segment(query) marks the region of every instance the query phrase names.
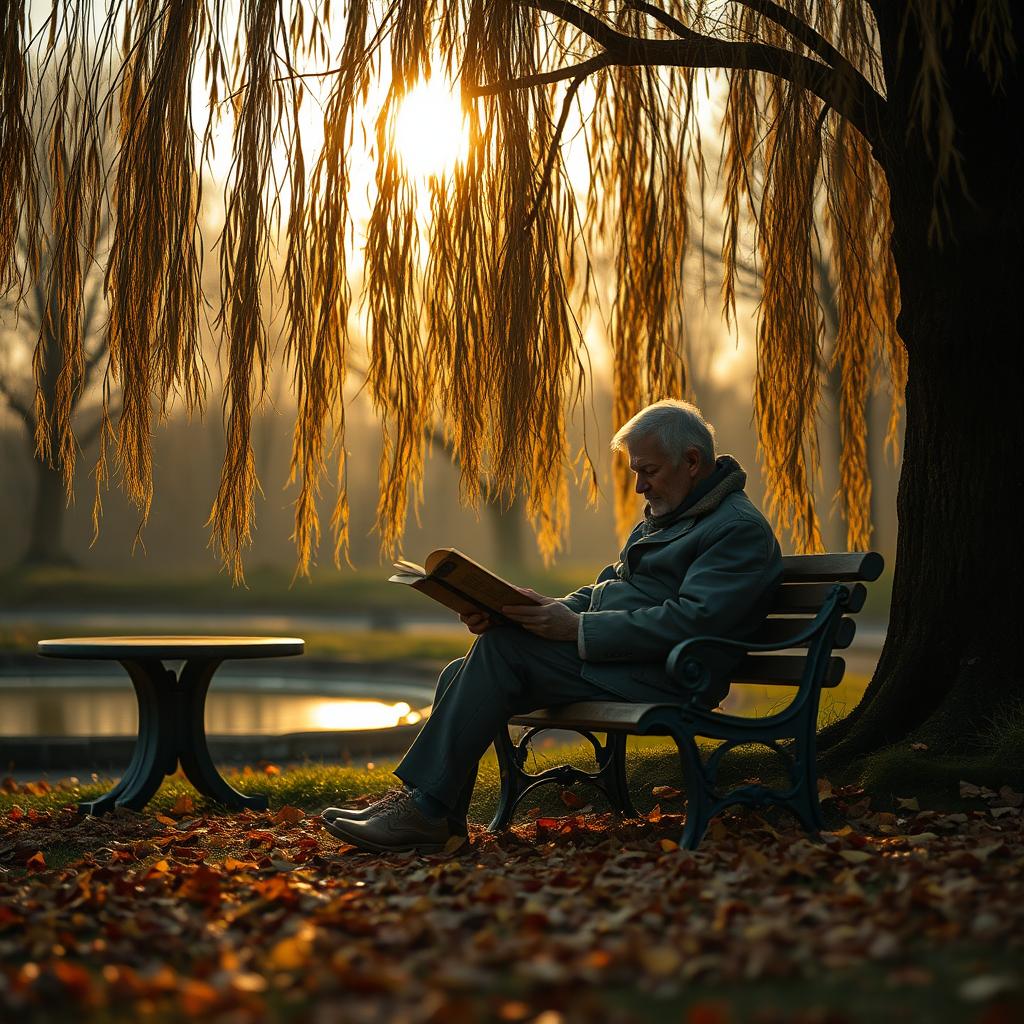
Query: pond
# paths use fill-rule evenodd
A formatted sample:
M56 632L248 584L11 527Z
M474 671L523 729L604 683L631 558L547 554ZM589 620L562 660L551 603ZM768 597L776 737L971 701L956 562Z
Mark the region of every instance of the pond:
M412 740L429 712L435 680L432 673L406 676L383 675L373 666L341 666L319 671L304 671L298 667L278 671L266 663L258 669L254 663L221 667L208 694L204 721L214 759L233 761L268 759L340 758L400 754ZM0 767L52 769L106 766L123 768L135 743L138 719L135 693L127 676L114 666L97 665L97 670L41 671L34 666L0 676Z
M276 735L295 732L355 731L417 724L422 719L429 696L417 693L369 696L370 684L350 688L349 694L303 692L298 680L288 679L288 689L275 690L265 686L240 690L216 680L207 697L205 720L207 735ZM12 737L49 736L135 736L137 729L137 707L134 692L126 677L123 682L61 676L57 678L25 680L8 679L0 681L0 735ZM361 688L363 695L355 695L352 690Z

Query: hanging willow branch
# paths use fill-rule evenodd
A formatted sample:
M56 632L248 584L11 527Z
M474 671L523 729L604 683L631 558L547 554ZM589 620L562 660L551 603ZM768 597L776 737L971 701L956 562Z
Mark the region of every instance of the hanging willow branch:
M602 302L589 254L610 253L615 276L607 326L613 352L614 416L619 423L649 400L685 393L683 273L692 208L702 208L708 175L697 114L702 69L717 69L722 89L723 310L734 317L741 239L751 223L763 279L754 403L772 513L804 551L821 545L811 491L818 469L815 420L825 365L812 240L823 217L839 329L831 357L841 376L841 500L853 547L870 537L865 408L876 366L887 365L895 395L889 439L894 440L907 359L894 325L900 299L889 247L885 79L871 3L860 0L662 0L338 0L110 0L100 20L89 3L56 5L44 24L30 27L25 0L11 0L0 15L0 288L17 294L39 273L35 258L15 259L16 239L33 239L39 201L31 131L33 104L48 141L50 200L47 330L62 346L61 375L52 407L37 393L39 453L61 464L69 487L77 448L68 412L83 378L82 283L107 203L112 207L113 241L106 274L110 343L108 386L120 384L124 407L104 423L97 481L107 479L106 444L114 443L121 484L146 516L152 500L152 423L177 401L189 411L204 403L199 172L222 127L232 134L219 249L220 295L213 300L222 367L226 452L209 523L224 561L240 577L258 488L251 434L272 354L267 324L279 293L296 413L291 466L299 572L309 572L320 536L317 495L334 445L337 495L331 517L336 561L347 552L344 388L351 319L362 309L369 341L367 388L383 424L378 520L383 549L394 550L421 494L427 440L439 432L460 465L463 500L479 503L482 479L506 499L522 486L543 553L553 556L566 536L568 482L576 462L566 440L566 415L588 386L580 318ZM413 182L394 147L394 121L404 95L430 74L460 82L470 138L466 157L442 176ZM936 169L936 233L942 229L942 191L958 169L940 63L953 0L912 0L905 14L922 46L916 102ZM970 35L980 65L996 84L1010 56L1008 0L979 0ZM353 222L351 152L366 136L377 167L364 244ZM307 85L326 81L322 149L314 154L303 137ZM582 190L563 163L566 126L574 116L589 159L589 183ZM634 509L621 463L615 508L623 526ZM118 151L110 167L98 141L110 123L117 125ZM281 281L269 280L276 240L284 251ZM192 114L206 107L209 122L196 131Z
M27 112L29 85L24 46L25 0L9 0L0 12L3 52L0 64L0 292L7 293L20 279L18 257L19 238L25 238L27 262L34 274L38 269L38 248L36 232L36 208L35 151ZM23 218L29 231L22 235Z

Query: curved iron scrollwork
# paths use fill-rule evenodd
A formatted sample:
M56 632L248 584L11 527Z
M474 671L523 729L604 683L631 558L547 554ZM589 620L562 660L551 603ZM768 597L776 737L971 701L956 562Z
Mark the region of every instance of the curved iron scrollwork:
M492 831L507 828L517 807L530 792L542 785L556 783L568 786L584 783L594 786L603 794L614 810L628 817L637 815L629 794L625 771L625 735L617 732L608 732L606 742L602 744L593 732L585 729L568 729L589 741L593 748L598 771L589 772L571 765L560 765L535 773L525 771L525 765L535 736L553 727L529 727L517 741L513 741L507 730L501 731L495 742L502 784L499 805L489 827Z

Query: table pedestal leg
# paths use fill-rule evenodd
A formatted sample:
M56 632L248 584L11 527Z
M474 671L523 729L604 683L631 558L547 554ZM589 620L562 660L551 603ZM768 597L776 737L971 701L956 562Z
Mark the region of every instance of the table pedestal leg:
M206 695L215 670L220 665L218 661L188 661L182 669L178 683L178 733L179 737L178 754L183 771L198 792L235 809L246 807L256 810L265 810L268 805L267 796L260 794L251 796L240 793L227 783L214 765L208 749L204 720Z
M121 661L131 678L138 702L138 736L129 765L120 781L109 792L94 800L79 803L80 812L99 815L117 806L140 811L157 791L165 776L175 773L180 760L184 773L199 793L235 809L246 807L259 810L267 808L267 797L263 795L246 796L231 787L218 772L209 754L204 725L205 700L209 685L221 659L199 659L186 662L178 677L153 658Z
M132 682L138 702L138 735L129 765L119 782L108 792L95 800L79 803L81 812L98 815L118 805L140 810L158 789L165 775L176 769L174 695L177 685L176 677L156 659L121 661Z

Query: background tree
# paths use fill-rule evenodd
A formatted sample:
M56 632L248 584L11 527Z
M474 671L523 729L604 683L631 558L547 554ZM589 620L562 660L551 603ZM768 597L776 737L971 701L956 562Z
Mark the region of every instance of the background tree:
M35 491L29 498L31 505L29 540L20 564L36 566L67 566L75 562L65 548L63 533L66 506L74 497L69 478L63 478L61 468L45 457L36 457L40 405L36 400L37 387L43 408L52 408L56 399L58 383L63 366L63 346L56 332L53 294L46 289L48 250L44 239L42 244L40 272L27 295L19 303L5 302L4 307L13 323L0 332L0 402L16 417L34 467ZM76 442L85 449L97 440L103 422L95 387L105 368L107 345L102 325L102 270L93 264L89 271L89 283L85 286L82 331L84 355L80 387L73 393L70 411L74 421Z
M127 13L115 3L99 51L117 59L122 143L116 174L109 351L126 400L117 424L117 453L127 493L145 510L151 498L149 396L161 409L174 389L198 404L197 340L189 325L200 300L195 215L198 174L189 103L200 57L212 101L233 98L233 162L220 255L227 451L212 515L215 536L236 572L250 533L255 477L250 427L268 356L258 294L269 242L279 222L287 238L287 336L298 406L292 469L299 483L296 538L303 563L317 535L315 496L324 467L326 431L343 432L342 390L349 315L349 155L361 119L375 132L376 195L362 255L371 346L368 387L385 423L379 516L385 546L394 546L422 472L426 426L440 418L462 468L465 495L478 500L483 469L500 486L530 480L528 511L544 545L563 529L568 466L564 412L587 387L577 317L595 295L586 252L599 236L615 251L616 293L609 324L615 363L615 418L685 386L677 344L688 221L688 166L704 167L696 109L703 69L719 69L725 81L725 300L730 307L741 209L752 207L763 277L754 401L773 516L801 550L821 543L809 483L816 466L815 413L820 395L822 320L814 290L813 221L818 194L825 196L838 307L837 363L842 373L842 482L852 545L864 544L868 519L864 403L874 358L887 362L898 395L906 382L906 431L899 501L900 531L888 642L864 703L828 736L835 758L854 756L912 735L952 747L972 747L994 716L1021 697L1013 575L992 568L1020 565L1019 532L1010 518L1020 491L1020 346L998 344L1018 336L1021 223L1020 17L1007 0L883 0L686 2L523 0L348 0L334 16L341 44L331 47L319 6L298 0L242 0L238 22L215 0L137 0ZM432 71L461 79L472 139L465 163L430 185L431 221L421 240L417 193L392 152L391 127L403 94ZM58 238L94 235L100 178L88 156L106 97L93 92L83 104L55 104L48 131L79 140L65 175ZM26 31L19 2L5 18L3 182L22 196L30 175L23 130ZM304 73L330 78L323 147L308 182L300 139ZM591 177L579 195L561 159L561 134L574 104L584 113ZM48 414L66 457L80 341L64 347L71 378ZM68 312L82 303L69 242L55 266ZM9 268L18 206L0 200L0 270ZM55 19L51 39L89 31L82 18ZM337 547L344 547L347 517L343 491L333 516ZM275 145L290 152L286 182L277 181ZM382 106L365 114L376 79L384 84ZM283 185L288 209L266 200Z
M31 504L29 540L20 560L23 565L62 566L73 564L63 537L66 506L75 500L72 475L73 453L96 442L103 427L103 402L98 385L107 369L108 341L105 329L104 269L110 222L106 210L98 209L93 248L87 251L77 247L70 261L61 256L61 247L70 244L64 229L58 226L66 206L54 187L62 185L70 147L60 138L51 140L55 150L49 154L40 128L45 119L44 111L64 93L80 93L86 84L82 63L72 63L59 72L50 67L42 74L34 103L22 125L5 126L17 137L21 130L32 149L22 173L35 171L31 189L24 198L22 216L9 220L19 210L9 203L14 194L9 182L3 206L8 218L4 228L18 232L5 269L8 287L0 300L3 326L0 330L0 403L15 416L32 459L35 492L26 497ZM63 438L64 453L54 451L48 416L65 401L65 413L75 429ZM110 164L113 147L109 131L97 135L91 157L104 167ZM79 301L68 307L66 281L56 277L56 260L72 266L77 279L74 289ZM78 386L68 388L68 379L75 374ZM69 367L68 353L76 353Z

